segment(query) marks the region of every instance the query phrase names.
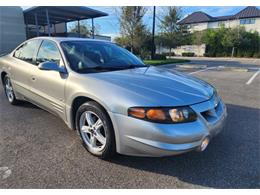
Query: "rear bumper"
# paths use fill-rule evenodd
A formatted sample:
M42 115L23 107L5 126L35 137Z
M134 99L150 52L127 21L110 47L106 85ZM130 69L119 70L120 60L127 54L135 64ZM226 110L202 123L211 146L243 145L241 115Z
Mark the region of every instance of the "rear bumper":
M224 127L227 115L226 107L222 101L220 100L216 110L215 116L205 117L205 113L202 113L204 109L214 106L210 101L190 106L198 113L198 119L194 122L178 124L163 124L153 123L137 119L120 114L110 113L112 116L112 120L117 133L116 137L117 143L117 152L126 155L159 157L164 156L175 155L197 149L201 146L202 142L206 137L210 139L217 135Z

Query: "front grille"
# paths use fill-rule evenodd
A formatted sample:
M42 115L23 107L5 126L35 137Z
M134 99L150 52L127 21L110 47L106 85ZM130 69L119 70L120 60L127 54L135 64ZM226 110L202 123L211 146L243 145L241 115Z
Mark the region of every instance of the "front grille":
M201 114L207 121L211 123L215 121L215 119L216 121L218 117L220 112L220 103L218 103L214 108L201 112Z

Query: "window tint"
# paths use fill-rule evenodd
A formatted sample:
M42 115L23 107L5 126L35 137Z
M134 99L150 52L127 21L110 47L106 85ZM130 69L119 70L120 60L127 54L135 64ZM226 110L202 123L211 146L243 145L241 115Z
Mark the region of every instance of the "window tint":
M60 44L68 61L70 66L74 71L82 73L93 71L89 69L94 69L98 71L100 70L102 71L114 69L123 69L137 67L143 67L145 66L141 60L128 51L112 43L107 42L95 41L65 41Z
M27 42L20 47L15 51L14 56L15 57L24 61L31 63L33 63L33 58L36 50L37 52L39 45L41 41L39 40L33 40L28 42Z
M63 65L62 63L61 56L59 52L59 50L54 42L46 40L41 44L36 60L37 64L48 61L52 61L57 63L59 65Z

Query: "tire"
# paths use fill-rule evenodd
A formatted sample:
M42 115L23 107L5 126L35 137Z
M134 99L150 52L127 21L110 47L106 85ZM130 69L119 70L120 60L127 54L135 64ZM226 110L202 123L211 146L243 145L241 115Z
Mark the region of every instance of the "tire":
M81 105L77 111L76 116L76 127L82 141L83 145L91 154L96 156L102 159L108 159L114 156L116 152L116 148L114 131L112 123L106 111L100 105L93 101L89 101Z
M19 104L19 100L17 100L13 89L10 77L7 75L5 75L3 81L3 83L5 94L9 103L13 105L15 105Z

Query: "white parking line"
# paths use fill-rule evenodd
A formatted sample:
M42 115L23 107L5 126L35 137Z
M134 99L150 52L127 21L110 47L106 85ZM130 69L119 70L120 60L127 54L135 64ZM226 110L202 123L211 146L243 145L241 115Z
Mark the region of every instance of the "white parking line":
M255 72L255 73L247 82L247 83L245 84L250 85L252 82L260 72L260 70L259 68L257 72Z
M193 74L206 71L208 70L218 68L216 67L211 67L207 68L193 72L192 72L188 74Z

